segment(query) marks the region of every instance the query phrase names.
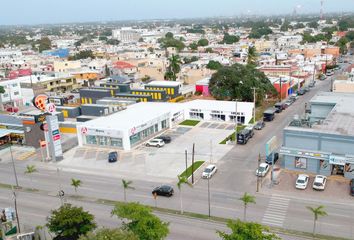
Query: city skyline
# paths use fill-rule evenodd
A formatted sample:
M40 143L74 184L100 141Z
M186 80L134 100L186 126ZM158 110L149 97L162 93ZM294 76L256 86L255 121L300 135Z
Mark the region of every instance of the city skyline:
M66 0L60 1L60 7L53 10L53 6L46 1L42 0L37 0L29 2L17 3L9 1L2 3L3 9L16 10L21 13L20 17L11 11L4 11L0 21L0 25L19 25L48 24L78 22L116 21L125 20L175 19L188 18L196 18L226 16L239 16L243 14L268 15L292 14L295 9L298 14L320 13L320 1L314 0L281 1L275 0L268 1L266 5L262 5L263 0L253 0L245 2L240 0L223 0L215 2L198 0L191 2L183 0L174 5L167 5L163 0L154 0L153 3L140 0L134 0L127 2L116 2L112 0L106 0L91 2L81 0L73 1ZM354 11L354 4L352 0L341 0L341 4L337 4L336 0L324 0L323 9L325 13L333 12ZM262 6L262 9L257 9L256 6ZM278 8L274 8L275 4Z

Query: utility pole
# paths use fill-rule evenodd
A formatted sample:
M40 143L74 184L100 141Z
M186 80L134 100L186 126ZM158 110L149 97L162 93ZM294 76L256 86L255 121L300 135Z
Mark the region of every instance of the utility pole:
M209 219L211 215L211 211L210 198L210 181L209 177L207 178L208 182L208 213Z
M13 193L14 205L15 209L16 219L18 231L19 234L21 232L20 227L20 223L18 215L17 202L17 198L16 193L14 188L12 188Z
M19 188L19 185L17 175L15 164L12 150L12 140L11 138L9 139L10 143L10 152L12 163L14 173L16 185L16 188Z
M212 163L212 140L210 140L210 163Z
M195 143L193 143L192 156L192 168L191 166L192 174L192 184L194 184L194 162L195 148Z
M280 76L279 80L280 90L280 103L282 100L282 79Z
M255 115L256 109L256 89L258 89L254 87L252 88L253 90L253 101L254 105L253 112L253 122L255 125L256 119L256 113Z
M235 145L237 145L237 135L238 121L237 106L237 98L235 101Z
M258 169L261 162L261 156L259 152L258 160L257 173L257 187L256 192L259 192L259 174Z
M188 156L187 149L185 149L185 172L187 175L187 167L188 169L187 158Z
M314 84L315 80L316 68L316 62L314 62L313 76L312 80Z

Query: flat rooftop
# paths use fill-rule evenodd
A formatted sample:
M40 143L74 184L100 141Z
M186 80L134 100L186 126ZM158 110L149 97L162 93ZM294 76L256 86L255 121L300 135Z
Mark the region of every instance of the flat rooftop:
M321 103L325 105L334 105L333 109L330 112L321 124L312 125L312 129L322 131L327 133L331 133L343 135L349 135L354 136L354 93L346 93L324 92L320 92L311 99L310 103Z

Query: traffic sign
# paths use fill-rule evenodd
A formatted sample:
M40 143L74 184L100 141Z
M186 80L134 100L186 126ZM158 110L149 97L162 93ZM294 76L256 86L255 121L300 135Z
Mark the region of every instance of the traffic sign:
M81 132L84 136L88 131L87 127L83 127L81 128Z
M46 109L48 113L52 113L56 112L56 107L54 103L49 103L46 105Z
M60 140L60 135L54 135L53 138L54 141Z
M53 137L54 135L58 135L59 134L59 130L57 129L53 131L52 132Z

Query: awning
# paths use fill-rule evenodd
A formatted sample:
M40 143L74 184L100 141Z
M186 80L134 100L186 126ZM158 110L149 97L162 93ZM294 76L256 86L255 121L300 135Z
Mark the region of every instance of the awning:
M0 138L8 135L12 133L19 134L23 134L24 132L25 131L10 129L0 129Z

